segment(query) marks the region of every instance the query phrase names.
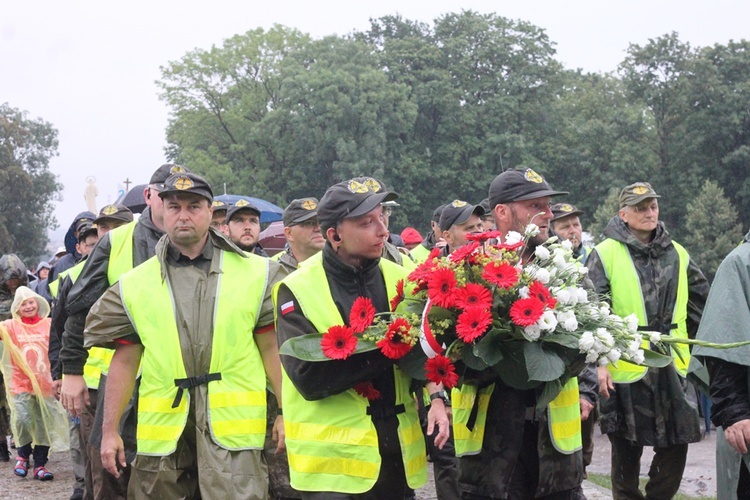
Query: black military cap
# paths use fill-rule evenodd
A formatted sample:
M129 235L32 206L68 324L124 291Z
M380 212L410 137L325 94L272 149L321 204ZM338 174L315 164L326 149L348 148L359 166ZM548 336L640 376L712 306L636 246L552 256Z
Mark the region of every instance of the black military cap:
M384 192L388 191L388 189L383 181L381 181L372 177L365 176L352 179L354 180L363 183L377 193ZM401 205L394 200L389 200L382 203L384 206L397 207Z
M227 211L229 207L229 204L228 204L223 201L217 199L213 199L212 206L214 213L222 211Z
M261 216L260 210L245 199L240 199L234 204L229 207L227 211L226 220L227 225L234 215L239 212L245 210L253 213L259 217Z
M330 187L323 196L318 206L318 217L323 234L329 228L334 226L343 219L361 216L368 213L384 202L395 200L399 196L393 192L383 191L377 192L367 185L352 178L352 180L341 182Z
M187 193L198 195L204 197L211 203L213 202L213 193L210 184L202 177L196 174L184 172L174 174L168 177L158 195L162 198L170 194Z
M498 175L492 182L489 189L489 205L492 210L497 205L517 201L529 200L547 196L553 196L566 195L570 193L553 190L541 175L529 168L509 170Z
M86 224L81 226L78 232L78 241L79 243L83 241L90 235L94 234L94 235L98 234L97 228L91 221L87 221Z
M131 222L133 221L133 215L131 210L122 205L111 204L103 207L100 211L97 218L92 222L97 225L106 219L111 219L120 221Z
M84 227L92 224L93 223L93 219L87 218L82 218L75 221L75 232L80 234L80 232Z
M551 221L555 221L569 216L577 215L579 216L585 213L574 206L570 204L566 203L558 203L550 206L553 216Z
M484 209L479 205L471 205L464 201L460 200L455 200L451 203L444 206L441 214L439 223L440 229L444 231L456 224L463 224L474 214L480 217L485 213Z
M164 184L171 175L188 173L188 170L179 165L168 163L160 166L153 174L150 179L149 184L154 186L160 190L164 188Z
M433 212L432 218L431 220L436 223L439 223L442 212L446 205L439 205Z
M282 216L283 226L288 227L299 224L315 217L318 215L317 209L319 203L317 199L309 196L308 198L296 199L291 202L285 209Z
M660 196L655 192L650 183L644 182L637 182L624 187L619 196L619 200L620 208L636 205L642 201L649 198L660 198Z

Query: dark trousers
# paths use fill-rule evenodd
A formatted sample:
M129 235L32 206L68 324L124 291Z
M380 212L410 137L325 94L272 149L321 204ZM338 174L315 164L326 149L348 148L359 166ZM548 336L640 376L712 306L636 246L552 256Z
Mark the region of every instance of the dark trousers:
M18 455L19 457L27 459L33 454L34 462L34 467L39 467L44 466L48 462L49 446L42 446L40 445L34 446L32 451L32 443L25 444L17 449Z
M645 488L645 497L639 489L640 462L644 446L636 445L625 439L612 435L608 435L611 445L611 471L613 498L626 500L637 499L667 500L673 498L679 489L685 466L688 448L687 444L664 447L654 447L655 454L648 473L649 479Z

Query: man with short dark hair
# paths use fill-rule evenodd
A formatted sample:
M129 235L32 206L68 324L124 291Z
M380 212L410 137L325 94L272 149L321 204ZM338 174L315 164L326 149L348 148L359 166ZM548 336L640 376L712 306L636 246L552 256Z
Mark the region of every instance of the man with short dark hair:
M484 214L484 209L479 205L471 205L464 201L460 200L455 200L449 204L445 205L441 213L439 225L442 232L442 237L447 243L444 249L444 255L448 255L453 251L468 243L467 235L482 232L483 228L482 222L480 217Z
M282 215L282 219L284 227L284 234L288 244L288 248L274 258L281 264L284 269L291 273L297 269L301 263L321 251L325 244L325 239L322 234L317 216L318 199L311 197L294 200L286 207Z
M98 216L93 222L98 230L98 234L100 238L105 234L116 228L133 221L133 214L130 209L122 205L115 204L111 204L103 207L100 211Z
M587 255L587 251L582 242L582 228L579 216L585 213L569 203L557 203L551 207L553 215L551 221L551 228L553 233L559 237L561 241L566 240L570 241L573 246L573 256L581 262L585 263Z
M442 231L439 225L440 218L445 205L439 205L433 212L430 224L431 230L423 241L412 250L410 252L411 256L417 264L424 262L427 258L434 247L446 244L442 238Z
M264 257L269 257L258 243L260 232L260 210L244 199L240 199L234 204L228 208L225 221L220 230L236 245L244 251Z
M214 199L212 203L213 211L211 226L218 230L221 230L221 227L225 224L227 212L229 205L222 200Z
M287 356L281 356L284 369L283 404L287 426L287 443L292 487L302 492L304 499L389 499L404 498L407 487L420 488L427 480L425 449L415 405L410 393L411 380L388 358L377 350L353 355L346 359L327 362L310 362ZM388 236L382 213L382 203L397 198L395 193L384 191L376 192L366 184L353 179L335 185L328 189L318 205L318 218L327 240L320 259L314 259L284 279L278 289L276 299L276 313L279 342L313 332L326 332L330 326L348 324L350 311L355 300L361 297L369 298L377 313L390 311L389 302L396 294L397 281L409 274L404 268L382 257L384 244ZM433 431L436 421L439 428L438 445L442 446L448 435L448 420L442 400L434 403L430 413L429 432ZM380 394L370 399L354 388L365 384Z
M648 182L637 182L624 187L619 196L620 211L610 221L604 232L606 239L593 249L587 261L589 276L599 294L610 299L613 313L623 317L634 314L638 317L639 329L684 338L693 338L698 328L709 289L708 281L683 247L672 239L659 218L659 196ZM672 345L670 349L674 362L663 368L649 368L619 360L617 366L599 366L600 414L601 429L611 442L611 472L614 498L643 498L639 488L640 459L644 446L652 446L655 452L645 490L647 498L671 498L677 493L684 470L689 443L701 441L702 437L697 406L687 398L688 385L685 378L690 358L690 349L685 345Z
M111 287L92 308L86 330L86 344L114 347L105 396L101 451L103 465L112 475L119 475L118 468L126 466L125 451L118 430L121 414L132 393L137 373L141 372L138 407L138 449L129 490L130 498L268 498L267 471L261 455L265 436L267 379L277 394L281 392L281 376L270 293L279 272L278 264L240 250L219 232L210 230L212 190L204 178L184 172L169 177L159 195L163 199L165 237L158 243L155 257L120 277L119 285ZM284 449L281 414L275 419L280 451Z

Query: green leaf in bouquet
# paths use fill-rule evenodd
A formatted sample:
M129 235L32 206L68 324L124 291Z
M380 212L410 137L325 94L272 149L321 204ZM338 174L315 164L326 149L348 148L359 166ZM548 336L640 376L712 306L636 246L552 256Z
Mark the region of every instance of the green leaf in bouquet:
M558 379L565 371L565 363L558 354L551 350L547 350L542 343L536 342L527 342L524 346L524 355L526 363L526 367L530 380L546 382Z
M283 343L279 350L279 354L291 356L304 361L314 362L331 361L322 351L320 342L323 334L314 333L316 334L309 334L289 339ZM360 353L372 351L378 348L374 342L359 338L355 350L352 355Z
M437 322L444 320L450 320L455 321L455 314L448 309L436 306L432 306L428 314L428 320Z
M649 367L662 368L667 366L673 361L671 356L662 354L648 349L644 349L644 361L641 365Z
M536 407L537 411L540 411L546 408L548 404L556 398L562 390L563 384L561 380L557 379L545 383L544 388L538 397Z
M424 367L427 357L418 342L406 355L399 359L396 363L400 370L410 377L417 380L426 380L426 375Z
M407 298L404 302L405 306L405 312L408 313L415 314L421 318L424 310L424 302L417 300Z
M523 390L532 389L539 386L539 382L530 380L526 366L526 362L524 356L524 344L527 342L510 342L503 345L503 360L492 367L498 374L506 385L516 389Z
M460 351L460 357L461 359L467 367L473 370L480 371L487 369L491 366L483 359L477 355L474 348L476 346L467 345L463 345Z
M542 343L555 343L567 348L574 349L577 351L579 350L579 336L572 333L555 332L545 336L540 339Z
M481 340L472 347L473 354L480 358L489 366L496 365L503 359L502 348L504 336L502 332L496 329L491 329Z

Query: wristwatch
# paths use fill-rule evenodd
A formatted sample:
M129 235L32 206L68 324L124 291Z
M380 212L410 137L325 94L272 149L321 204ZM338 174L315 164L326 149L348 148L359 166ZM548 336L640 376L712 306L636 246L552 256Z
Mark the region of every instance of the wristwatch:
M447 396L445 392L441 390L433 393L429 395L430 402L431 401L438 399L442 399L446 406L450 406L450 401Z

